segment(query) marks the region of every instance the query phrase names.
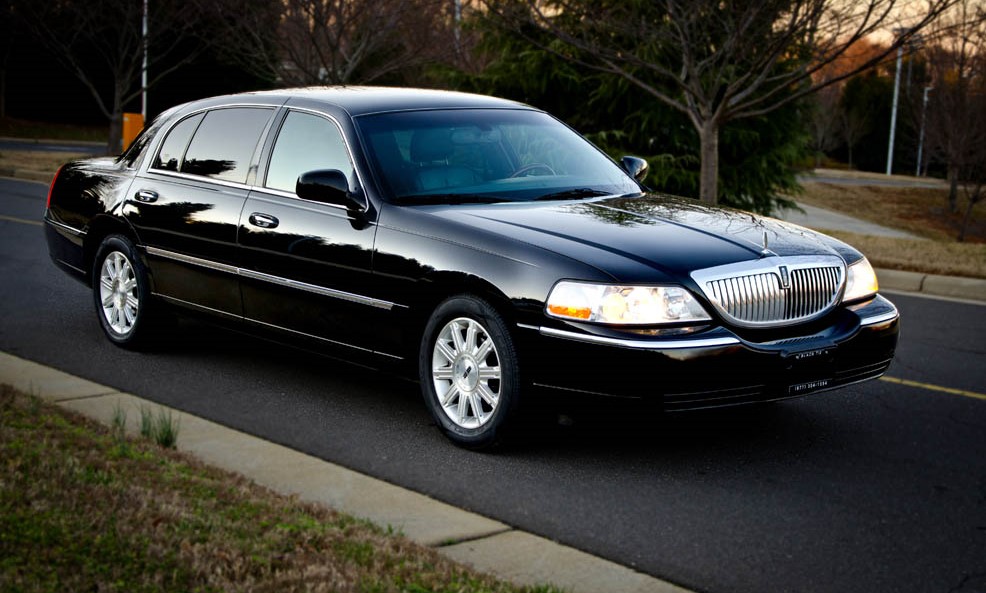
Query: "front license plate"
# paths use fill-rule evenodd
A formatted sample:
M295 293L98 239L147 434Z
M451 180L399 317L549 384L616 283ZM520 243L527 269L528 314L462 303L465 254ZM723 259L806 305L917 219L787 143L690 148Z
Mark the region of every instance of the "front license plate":
M804 382L792 385L788 387L788 395L801 395L824 389L830 385L831 381L830 379L819 379L812 381Z

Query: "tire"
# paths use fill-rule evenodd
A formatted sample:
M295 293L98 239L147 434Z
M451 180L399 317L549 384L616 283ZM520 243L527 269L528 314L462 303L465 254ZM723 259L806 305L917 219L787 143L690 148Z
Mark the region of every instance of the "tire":
M514 342L502 318L490 304L474 296L462 295L447 299L435 309L425 328L419 352L419 378L425 402L434 419L449 439L459 446L475 450L489 449L501 443L512 423L520 402L520 378Z
M92 284L94 303L101 327L110 341L119 346L130 349L139 349L147 346L156 329L154 305L151 298L147 271L132 242L122 235L109 235L102 242L95 257L92 273Z

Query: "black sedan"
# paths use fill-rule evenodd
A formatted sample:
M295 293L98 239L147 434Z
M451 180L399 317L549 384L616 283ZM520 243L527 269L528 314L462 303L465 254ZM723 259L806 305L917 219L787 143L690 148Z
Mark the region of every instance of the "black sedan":
M535 108L490 97L438 91L349 87L286 90L217 97L175 107L159 116L121 157L84 160L65 165L52 182L44 219L51 257L60 268L91 286L98 318L108 339L126 348L153 345L171 311L183 310L378 365L401 362L418 377L427 406L448 437L464 447L494 446L509 431L524 401L546 391L651 399L671 411L791 398L880 377L892 361L898 335L898 312L878 291L874 271L858 250L825 235L749 213L702 207L693 201L648 192L642 184L648 164L631 156L616 163L560 121Z

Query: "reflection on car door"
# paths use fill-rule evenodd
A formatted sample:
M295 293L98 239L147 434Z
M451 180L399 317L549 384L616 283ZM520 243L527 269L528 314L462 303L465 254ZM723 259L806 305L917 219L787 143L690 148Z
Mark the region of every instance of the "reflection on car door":
M125 213L138 232L142 244L146 247L152 273L155 292L173 302L239 317L243 311L235 262L237 226L248 192L248 178L257 158L260 140L274 112L272 108L238 107L219 109L193 115L183 120L171 129L146 173L138 176L132 186Z
M373 238L377 226L362 221L340 206L303 200L295 195L295 185L299 174L310 170L337 169L345 172L353 188L355 180L354 168L339 126L331 119L312 113L291 110L287 113L280 125L265 176L250 195L241 216L239 234L241 249L241 281L245 318L251 322L362 349L368 349L379 340L370 329L374 319L387 309L387 304L367 297L371 274Z

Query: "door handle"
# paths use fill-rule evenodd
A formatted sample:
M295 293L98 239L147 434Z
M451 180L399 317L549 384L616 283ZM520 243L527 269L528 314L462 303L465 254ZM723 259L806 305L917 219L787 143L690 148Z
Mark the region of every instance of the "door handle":
M143 189L138 191L135 195L135 199L140 202L145 203L150 203L154 202L158 199L159 195L155 192L150 190L145 190Z
M274 216L262 213L255 212L250 215L248 220L252 225L266 229L276 228L280 221Z

